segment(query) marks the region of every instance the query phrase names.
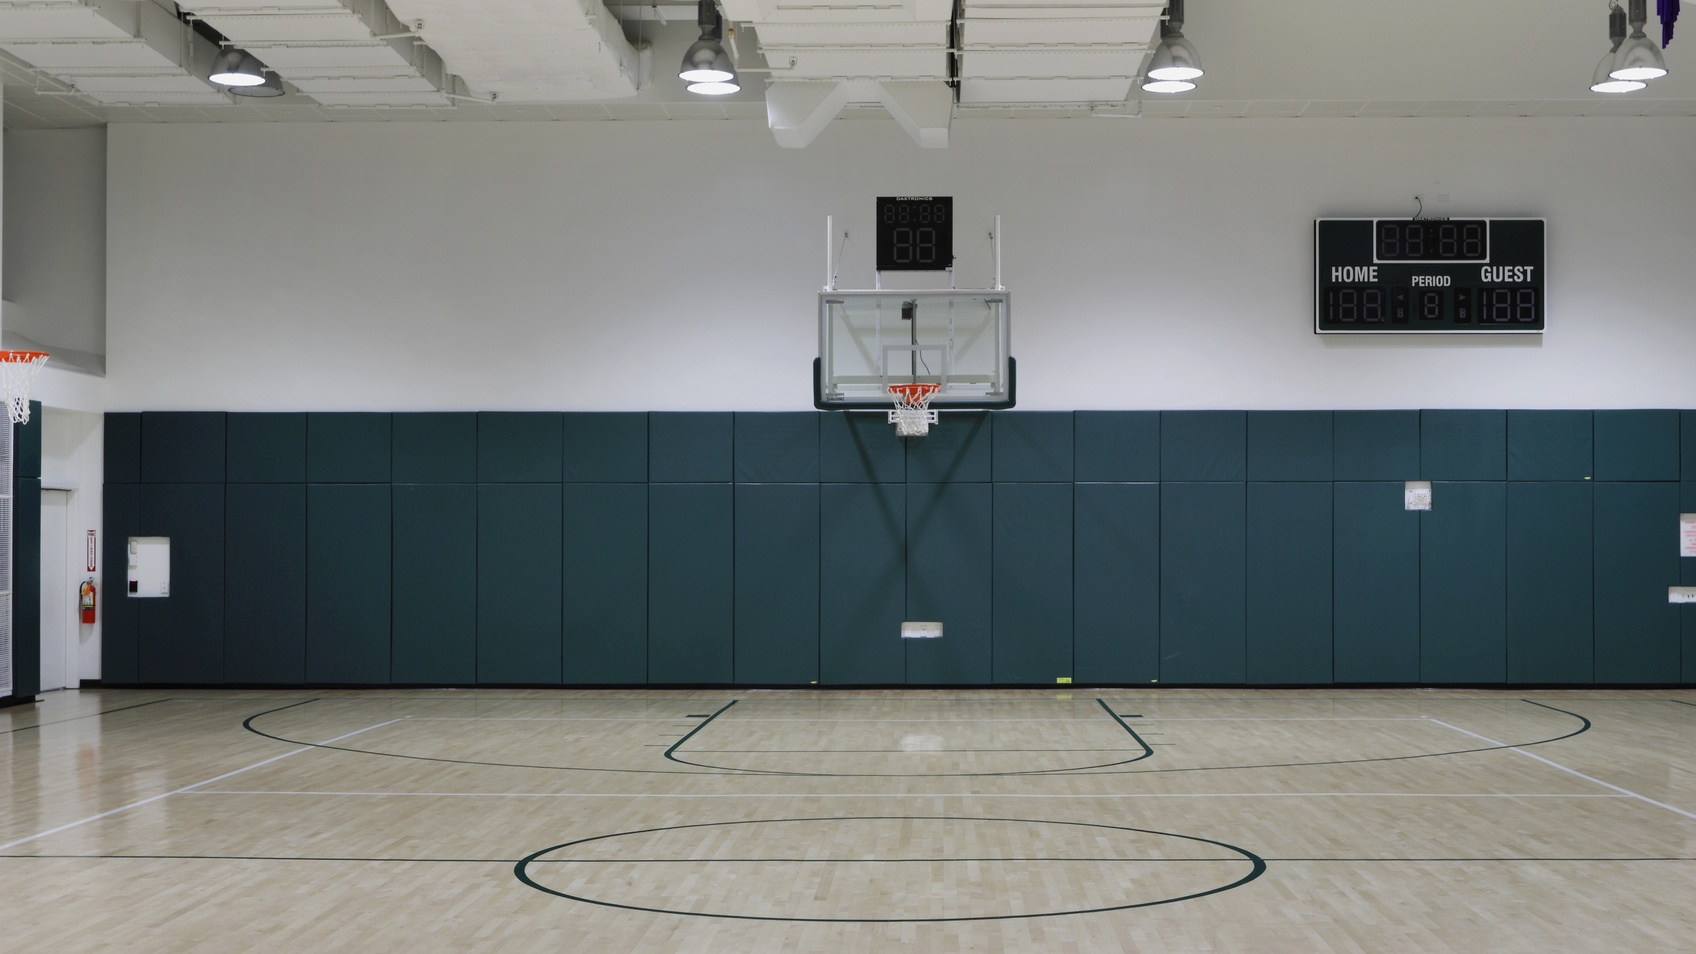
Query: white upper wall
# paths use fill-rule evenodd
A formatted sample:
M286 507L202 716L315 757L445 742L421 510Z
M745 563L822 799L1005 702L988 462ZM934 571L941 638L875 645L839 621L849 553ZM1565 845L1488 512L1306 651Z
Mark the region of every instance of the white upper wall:
M63 130L5 130L4 291L7 331L16 332L51 348L68 348L94 356L105 351L105 242L106 132L104 128Z
M112 125L108 133L108 391L111 410L473 410L810 409L817 291L825 277L824 216L853 234L842 260L840 287L869 287L874 196L953 195L960 286L988 284L993 260L984 237L1001 214L1021 409L1217 408L1696 407L1696 204L1690 173L1696 126L1690 119L1580 119L957 121L948 150L918 150L893 122L837 121L808 150L782 150L754 123L722 122ZM1319 216L1412 215L1418 193L1428 214L1548 218L1548 333L1542 336L1318 337L1313 335L1312 219Z

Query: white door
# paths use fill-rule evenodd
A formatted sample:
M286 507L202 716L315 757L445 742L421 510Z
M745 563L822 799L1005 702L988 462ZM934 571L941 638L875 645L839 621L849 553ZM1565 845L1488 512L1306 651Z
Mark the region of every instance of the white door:
M67 572L67 544L70 492L44 489L41 494L40 587L41 632L40 675L42 692L78 685L75 664L77 645L74 610L77 597Z

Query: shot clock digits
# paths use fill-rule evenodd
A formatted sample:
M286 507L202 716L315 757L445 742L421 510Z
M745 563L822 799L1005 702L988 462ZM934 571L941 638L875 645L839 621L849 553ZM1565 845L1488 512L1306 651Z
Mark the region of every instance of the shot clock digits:
M929 196L878 197L876 216L876 266L879 271L941 271L953 267L952 237L953 233L952 198Z

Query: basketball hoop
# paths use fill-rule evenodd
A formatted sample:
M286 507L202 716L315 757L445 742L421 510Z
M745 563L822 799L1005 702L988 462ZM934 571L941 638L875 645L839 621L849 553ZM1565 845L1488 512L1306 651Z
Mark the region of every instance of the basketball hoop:
M938 422L937 412L928 408L932 397L940 391L940 383L906 383L889 385L888 390L895 402L896 409L889 412L888 420L896 426L897 435L901 437L922 437L928 435L929 425Z
M46 352L19 350L0 350L0 397L4 398L9 419L14 424L28 423L30 415L29 397L34 378L50 356Z

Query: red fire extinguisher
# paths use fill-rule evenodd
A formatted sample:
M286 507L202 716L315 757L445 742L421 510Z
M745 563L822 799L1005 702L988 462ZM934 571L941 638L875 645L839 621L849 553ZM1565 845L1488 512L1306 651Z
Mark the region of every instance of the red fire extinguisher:
M89 578L82 583L80 589L81 623L90 624L95 623L96 603L96 588L94 578Z

